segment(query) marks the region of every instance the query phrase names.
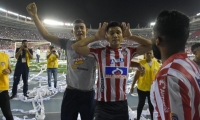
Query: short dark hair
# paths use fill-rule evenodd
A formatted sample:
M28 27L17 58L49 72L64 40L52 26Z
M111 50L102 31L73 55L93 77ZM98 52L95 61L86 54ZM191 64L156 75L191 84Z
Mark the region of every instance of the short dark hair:
M52 45L50 45L49 48L52 49L55 47Z
M76 24L80 23L84 23L85 25L85 22L81 19L77 19L73 21L73 25Z
M22 43L27 42L29 41L27 40L22 40Z
M195 49L199 47L200 47L200 43L196 43L191 46L191 50L193 53Z
M156 35L162 38L165 44L165 45L173 47L176 46L176 47L172 49L184 49L185 47L185 45L189 36L189 30L190 32L189 25L189 21L190 21L188 17L184 14L178 11L174 10L172 11L162 11L158 16L156 20L156 23L153 29Z
M114 27L120 27L122 30L122 27L120 23L116 21L111 21L108 25L106 29L107 33L109 29L109 28Z

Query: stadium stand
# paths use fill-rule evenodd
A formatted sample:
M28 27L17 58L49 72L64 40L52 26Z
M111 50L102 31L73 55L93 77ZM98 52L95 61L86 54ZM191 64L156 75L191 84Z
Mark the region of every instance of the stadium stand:
M30 19L19 17L20 16L17 17L13 15L9 15L5 13L0 11L0 51L8 50L7 51L7 52L14 53L14 52L16 48L19 44L15 44L18 40L18 42L24 39L26 39L33 42L46 42L40 35L37 30L34 24ZM190 36L188 40L188 43L185 49L188 54L192 54L191 50L190 49L191 45L196 42L199 42L200 38L200 17L196 16L192 16L191 19L191 31ZM51 102L53 101L55 104L46 104L49 102L45 102L45 108L46 116L47 120L50 119L54 118L59 117L60 109L57 104L58 104L62 104L61 103L62 94L60 92L56 97L56 99L52 99ZM72 27L66 26L52 26L43 24L51 34L58 36L60 38L73 38L73 36L71 32ZM148 28L143 28L131 29L131 32L139 36L144 37L148 39L152 39L152 28L150 27ZM31 61L33 66L32 71L36 70L37 67L37 69L42 71L41 73L40 71L41 76L37 75L39 76L33 75L37 73L29 75L33 78L38 79L43 79L47 81L45 77L47 73L43 73L42 69L41 68L44 66L35 65L35 61ZM98 42L92 43L91 46L94 47L106 46L109 43L106 41L100 41ZM132 104L131 108L136 105L137 101L137 97L129 97L132 96L128 94L128 102ZM122 46L129 45L136 45L138 44L131 41L125 40ZM18 104L20 105L23 103L18 103L20 102L16 100L10 102L14 103L12 104L12 108L19 107ZM44 51L48 49L48 44L40 44L41 51ZM97 29L90 29L88 35L89 36L93 35L96 33ZM65 72L66 67L66 63L62 61L60 61L61 66L59 67L63 67ZM64 73L60 75L59 74L59 79L62 83L62 79L64 79L66 75ZM34 43L30 43L29 45L34 51L37 47ZM26 106L30 107L30 105L28 104L24 105L24 102L21 109L27 109ZM16 113L13 115L22 116L25 114L16 114ZM16 61L11 61L12 65L14 65ZM14 54L10 54L10 57L14 57ZM30 87L32 88L36 87L35 84ZM51 111L51 107L52 108L57 109ZM134 73L130 76L133 76L135 72L131 72ZM45 63L45 59L43 62ZM63 83L65 84L65 80ZM21 111L20 109L17 111ZM45 53L44 56L46 55ZM40 84L41 86L41 81Z

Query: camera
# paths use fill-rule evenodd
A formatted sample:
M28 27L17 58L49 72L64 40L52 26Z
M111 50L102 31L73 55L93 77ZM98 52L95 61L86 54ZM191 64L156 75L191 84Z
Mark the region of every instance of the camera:
M27 45L23 45L25 49L26 47L27 49Z

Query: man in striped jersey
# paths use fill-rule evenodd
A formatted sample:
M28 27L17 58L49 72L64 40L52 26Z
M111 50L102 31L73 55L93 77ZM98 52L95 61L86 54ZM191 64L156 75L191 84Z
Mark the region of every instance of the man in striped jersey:
M98 79L96 93L95 98L97 102L96 103L95 120L128 120L128 110L126 94L125 89L126 91L126 83L128 75L128 71L131 63L131 59L139 54L143 54L151 50L151 41L131 34L130 30L130 26L128 23L127 28L125 22L121 25L117 22L111 22L109 23L104 23L101 27L101 23L99 26L99 29L95 36L89 37L83 40L72 45L72 48L79 53L83 55L89 55L89 54L95 58L98 64ZM92 42L99 40L104 40L102 39L106 39L110 44L110 46L94 49L88 47L87 45ZM129 47L120 47L120 44L125 37L129 40L132 40L141 44L137 48Z
M151 101L154 107L154 120L200 120L199 107L200 109L200 71L197 65L193 61L189 59L184 51L186 42L188 38L189 34L189 18L185 15L177 11L163 11L157 16L156 23L153 29L152 47L154 54L155 58L161 59L163 64L160 70L156 76L156 78L151 87Z

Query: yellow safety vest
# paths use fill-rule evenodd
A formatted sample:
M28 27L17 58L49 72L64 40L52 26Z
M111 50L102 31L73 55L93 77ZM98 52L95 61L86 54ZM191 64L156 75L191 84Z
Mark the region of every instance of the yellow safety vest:
M26 51L26 59L27 65L29 68L30 63L30 59L28 53Z
M138 89L142 91L150 91L151 86L160 67L160 63L156 62L158 61L154 59L152 59L152 64L150 68L149 62L148 64L145 59L138 62L140 63L140 64L145 67L145 73L144 75L139 77L137 84Z
M7 54L0 52L0 91L8 90L9 88L9 79L8 75L3 74L2 72L3 70L8 68L9 62L9 56Z

